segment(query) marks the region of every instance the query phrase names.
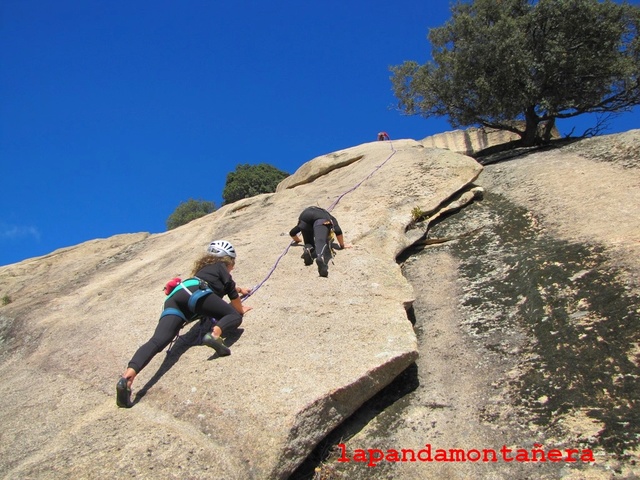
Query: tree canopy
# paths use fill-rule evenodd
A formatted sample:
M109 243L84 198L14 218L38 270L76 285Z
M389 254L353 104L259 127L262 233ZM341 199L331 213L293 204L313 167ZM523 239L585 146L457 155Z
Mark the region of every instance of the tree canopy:
M412 60L391 68L393 90L399 101L398 107L408 114L429 117L446 116L454 127L478 125L512 131L520 136L522 146L548 141L556 119L591 113L610 114L629 110L640 103L640 8L626 3L617 4L610 1L586 0L476 0L471 3L458 3L452 7L452 18L441 27L430 30L428 36L432 49L432 62L421 65Z
M259 194L275 192L277 185L285 178L290 175L286 172L282 171L271 165L264 163L255 165L245 164L239 164L234 172L230 172L227 176L226 183L222 195L225 204L229 204L241 199L251 197Z
M166 222L167 230L171 230L188 223L191 221L206 215L215 211L215 204L209 201L189 199L189 200L178 205L176 209L168 218Z

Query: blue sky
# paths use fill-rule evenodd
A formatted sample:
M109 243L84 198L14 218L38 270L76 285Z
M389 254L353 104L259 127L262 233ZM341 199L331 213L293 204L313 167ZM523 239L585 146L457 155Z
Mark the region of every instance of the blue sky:
M421 138L452 129L446 120L401 116L391 89L389 67L412 59L424 64L429 58L428 29L442 25L450 16L449 1L328 0L324 2L293 1L117 0L1 0L0 5L0 167L2 187L0 191L0 265L6 265L89 240L125 233L166 231L165 221L180 203L190 198L213 201L218 208L227 174L243 163L268 163L290 173L313 157L374 140L378 131L386 130L392 138ZM638 127L638 110L615 119L607 133L614 133ZM558 125L564 135L576 126L576 134L596 121L580 118Z

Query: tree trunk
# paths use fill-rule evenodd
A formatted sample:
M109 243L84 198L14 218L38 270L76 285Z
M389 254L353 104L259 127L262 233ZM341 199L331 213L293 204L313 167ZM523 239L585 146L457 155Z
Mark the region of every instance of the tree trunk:
M531 106L526 109L525 114L525 130L521 138L521 146L527 147L535 145L538 139L538 125L540 121L539 117L536 115L534 106Z
M548 144L550 142L553 129L555 125L555 117L552 117L545 123L544 130L542 134L542 141L544 144Z

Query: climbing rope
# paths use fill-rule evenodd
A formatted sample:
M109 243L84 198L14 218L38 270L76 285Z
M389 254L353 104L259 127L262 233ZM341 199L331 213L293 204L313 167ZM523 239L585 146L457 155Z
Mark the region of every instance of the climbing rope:
M248 298L256 292L270 277L276 269L280 261L286 254L290 248L295 242L290 242L284 250L277 259L275 263L264 279L259 283L246 295L242 298L242 302Z
M392 150L390 154L382 163L377 166L364 178L350 189L342 193L331 205L327 210L327 211L331 212L344 196L354 191L370 178L392 158L397 152L394 147L392 142L389 139L389 143ZM277 259L273 266L264 279L253 288L249 294L245 295L241 300L244 301L256 292L270 277L273 274L282 258L286 255L288 251L295 242L290 242Z
M380 164L373 169L367 176L351 188L340 195L336 199L327 210L327 211L331 212L344 196L354 191L370 178L392 158L397 152L394 147L392 142L388 140L389 144L391 148L391 152L387 158ZM242 297L241 301L244 301L258 291L262 287L275 271L279 263L289 250L296 242L290 242L279 256L274 264L264 279L257 284L249 293ZM166 353L169 354L176 341L183 338L178 334L171 343ZM204 321L207 319L203 318L200 322L200 330L198 342L199 344L201 341ZM215 318L210 320L215 322Z
M363 183L370 178L383 166L397 153L391 141L389 141L390 146L392 151L390 155L379 165L368 175L353 187L350 189L342 193L332 204L327 210L327 211L331 212L344 196L356 190Z

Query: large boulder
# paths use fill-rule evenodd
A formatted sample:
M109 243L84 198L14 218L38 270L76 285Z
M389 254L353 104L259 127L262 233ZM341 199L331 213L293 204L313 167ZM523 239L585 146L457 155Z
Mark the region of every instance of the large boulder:
M130 234L92 241L0 268L0 295L12 301L0 309L1 356L0 473L6 478L286 478L327 433L416 361L416 337L407 312L415 297L395 258L417 238L411 227L417 212L433 212L476 179L483 168L474 159L444 150L430 149L411 139L365 144L314 159L285 181L276 192L239 201L172 231L159 234ZM115 404L115 383L133 353L154 331L164 298L162 287L172 276L188 277L194 261L216 237L232 241L239 255L234 278L239 285L259 287L245 303L253 307L237 334L230 339L233 355L219 359L208 347L197 344L202 330L198 323L187 326L169 354L161 352L140 374L134 384L135 405L130 409L118 409ZM338 251L327 278L320 278L314 266L304 267L299 246L290 246L289 232L301 210L311 204L332 209L353 248Z

